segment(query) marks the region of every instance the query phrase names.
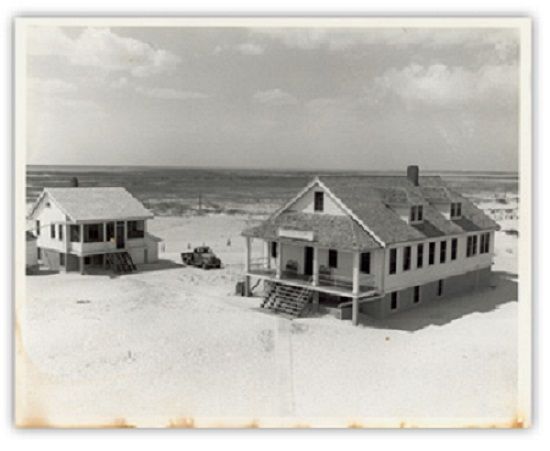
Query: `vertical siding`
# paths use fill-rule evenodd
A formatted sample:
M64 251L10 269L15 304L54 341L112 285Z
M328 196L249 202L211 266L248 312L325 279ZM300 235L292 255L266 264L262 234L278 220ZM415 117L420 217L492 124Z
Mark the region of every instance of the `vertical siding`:
M67 231L64 227L63 234L63 240L59 240L58 228L58 224L66 224L67 219L64 213L57 207L55 203L50 200L47 194L42 200L35 218L40 221L40 233L37 238L37 245L42 248L53 249L64 252L66 248ZM50 226L54 224L56 229L55 238L51 238ZM51 202L49 207L45 206L47 202ZM36 222L34 222L32 227L36 227Z
M314 186L301 197L292 204L288 209L291 210L307 213L341 215L347 214L334 202L329 194L322 188L318 186ZM324 192L324 208L323 212L314 212L314 192Z

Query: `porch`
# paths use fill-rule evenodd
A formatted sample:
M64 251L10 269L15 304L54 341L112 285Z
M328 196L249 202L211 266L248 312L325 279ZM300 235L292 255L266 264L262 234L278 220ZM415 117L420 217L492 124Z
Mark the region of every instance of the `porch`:
M279 283L284 282L286 285L305 288L318 292L332 295L358 299L373 295L378 291L375 275L371 273L371 260L372 256L370 252L348 251L322 248L314 243L308 243L290 242L281 240L275 241L262 240L262 257L253 257L253 247L252 238L247 237L245 272L247 277L254 277Z

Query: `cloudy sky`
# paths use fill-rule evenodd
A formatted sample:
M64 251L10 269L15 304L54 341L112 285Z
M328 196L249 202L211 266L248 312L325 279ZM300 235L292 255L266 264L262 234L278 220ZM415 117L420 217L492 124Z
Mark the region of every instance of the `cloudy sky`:
M518 36L515 30L485 29L187 28L76 28L30 27L27 36L27 140L28 164L158 165L263 168L386 170L402 168L413 162L428 170L517 170L518 137Z

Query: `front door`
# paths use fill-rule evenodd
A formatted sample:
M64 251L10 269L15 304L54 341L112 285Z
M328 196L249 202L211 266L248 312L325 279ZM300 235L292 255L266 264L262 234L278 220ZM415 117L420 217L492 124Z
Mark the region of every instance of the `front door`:
M309 276L313 275L313 247L308 246L304 248L304 274Z
M125 246L125 231L124 222L120 221L116 223L116 229L117 227L116 234L116 241L117 249L123 249Z

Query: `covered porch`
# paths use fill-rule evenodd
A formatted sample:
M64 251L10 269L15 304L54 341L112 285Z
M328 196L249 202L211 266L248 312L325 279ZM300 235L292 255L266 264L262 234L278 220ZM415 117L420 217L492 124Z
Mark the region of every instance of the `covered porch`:
M354 307L353 321L357 322L359 299L375 295L379 290L374 270L375 250L347 250L327 248L313 241L303 242L299 240L279 239L275 240L255 239L251 237L246 237L246 252L245 265L246 285L245 289L250 290L250 278L257 278L296 287L306 288L313 291L313 304L319 304L319 298L325 298L321 293L328 295L333 298L347 298L347 302L352 302ZM335 301L321 301L321 305L327 302L334 307Z

